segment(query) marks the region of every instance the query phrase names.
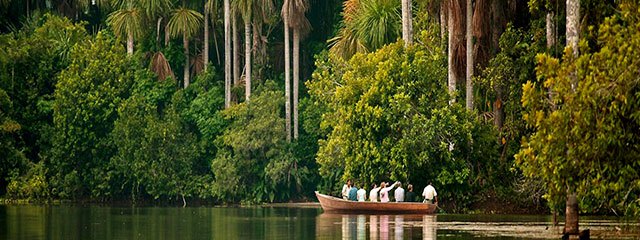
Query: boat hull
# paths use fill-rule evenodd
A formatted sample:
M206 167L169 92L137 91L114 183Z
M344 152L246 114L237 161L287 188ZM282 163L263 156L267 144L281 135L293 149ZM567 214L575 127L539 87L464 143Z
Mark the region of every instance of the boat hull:
M364 202L350 201L322 194L316 191L315 193L324 211L332 212L365 213L371 214L382 213L391 213L414 214L434 214L438 205L425 203L407 202L390 202L386 203L376 202L370 202L366 201Z

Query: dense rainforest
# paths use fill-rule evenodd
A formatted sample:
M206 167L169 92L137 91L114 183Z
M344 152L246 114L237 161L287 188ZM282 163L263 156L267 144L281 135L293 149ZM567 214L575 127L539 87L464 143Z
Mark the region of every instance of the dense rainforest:
M421 189L432 181L440 193L440 205L449 211L549 211L568 214L593 213L633 216L640 214L640 3L630 0L533 0L527 1L503 0L127 0L1 0L0 9L0 193L5 199L156 202L254 203L313 200L313 190L336 194L348 178L368 189L375 182L399 180Z

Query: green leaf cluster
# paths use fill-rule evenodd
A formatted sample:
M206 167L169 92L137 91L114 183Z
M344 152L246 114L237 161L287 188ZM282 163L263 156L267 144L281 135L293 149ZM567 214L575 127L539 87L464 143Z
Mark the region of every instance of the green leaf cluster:
M640 66L640 16L637 3L625 3L620 4L620 13L606 19L598 28L598 50L590 54L586 41L581 41L581 55L577 58L573 57L570 49L566 49L562 61L543 54L537 57L538 65L536 69L538 81L530 81L523 85L522 105L526 110L523 118L534 133L523 140L521 150L516 156L517 162L527 176L542 179L549 189L546 198L552 202L552 206L560 204L562 197L568 192L577 192L583 211L613 211L618 214L638 214L640 190L639 132L640 126L640 83L637 70Z

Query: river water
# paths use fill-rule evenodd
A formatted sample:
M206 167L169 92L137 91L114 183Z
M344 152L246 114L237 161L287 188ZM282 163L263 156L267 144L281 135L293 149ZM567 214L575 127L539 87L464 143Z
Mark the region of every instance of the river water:
M449 214L427 215L354 215L326 213L316 207L193 207L189 208L155 207L54 206L53 206L0 205L0 239L153 239L381 239L523 239L559 239L561 228L551 226L551 218L547 216L515 215L457 215ZM582 229L590 228L592 238L615 239L639 239L637 219L631 222L609 217L583 217L580 224Z

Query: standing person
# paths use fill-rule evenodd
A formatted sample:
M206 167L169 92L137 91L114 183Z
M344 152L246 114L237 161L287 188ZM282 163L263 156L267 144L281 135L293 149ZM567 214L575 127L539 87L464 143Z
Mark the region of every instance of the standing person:
M349 190L348 195L348 200L353 201L357 201L357 192L358 190L353 184Z
M396 185L398 186L396 190L394 192L394 198L396 202L404 202L405 196L405 191L402 187L402 183L398 181Z
M378 200L378 193L380 189L380 187L376 186L378 185L374 183L369 195L369 200L372 202L377 202Z
M363 187L363 184L360 189L357 192L357 200L360 202L364 202L366 199L366 191Z
M352 184L351 180L349 179L345 185L344 184L341 192L341 193L344 200L347 200L348 198L348 194Z
M395 187L395 184L392 185L388 187L385 187L389 184L385 182L384 182L382 183L381 184L380 197L380 201L383 202L389 202L389 193L387 193Z
M424 203L433 203L437 204L438 200L437 199L437 193L431 182L428 183L430 184L426 186L423 191L422 196L424 196Z
M405 201L408 202L415 202L416 200L416 195L413 191L413 186L412 184L408 184L407 190L409 191L405 194Z

